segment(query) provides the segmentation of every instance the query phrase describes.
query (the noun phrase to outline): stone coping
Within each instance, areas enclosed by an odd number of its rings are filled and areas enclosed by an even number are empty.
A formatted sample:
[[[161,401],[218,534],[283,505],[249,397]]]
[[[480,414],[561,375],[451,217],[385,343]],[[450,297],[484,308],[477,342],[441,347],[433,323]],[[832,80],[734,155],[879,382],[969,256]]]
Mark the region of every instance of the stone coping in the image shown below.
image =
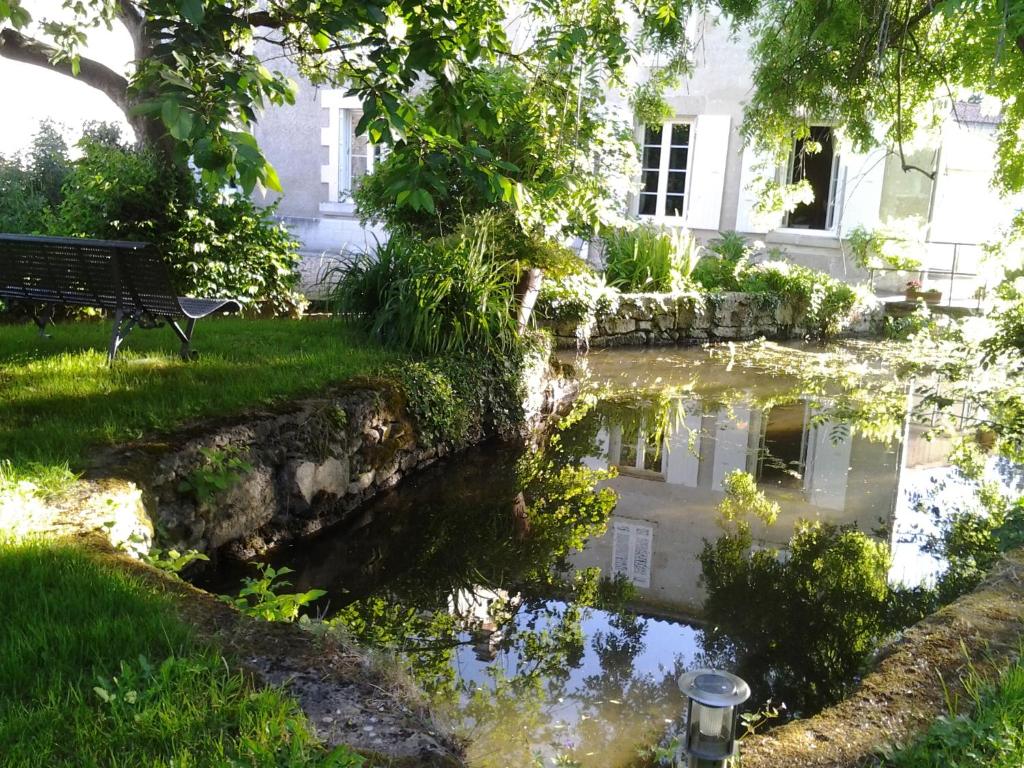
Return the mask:
[[[1024,632],[1024,549],[1019,549],[1005,556],[979,587],[907,629],[903,635],[881,651],[878,663],[848,698],[814,716],[744,739],[740,745],[742,768],[851,768],[877,764],[877,754],[884,748],[911,740],[947,711],[947,694],[962,691],[964,678],[969,669],[992,676],[1018,657]]]

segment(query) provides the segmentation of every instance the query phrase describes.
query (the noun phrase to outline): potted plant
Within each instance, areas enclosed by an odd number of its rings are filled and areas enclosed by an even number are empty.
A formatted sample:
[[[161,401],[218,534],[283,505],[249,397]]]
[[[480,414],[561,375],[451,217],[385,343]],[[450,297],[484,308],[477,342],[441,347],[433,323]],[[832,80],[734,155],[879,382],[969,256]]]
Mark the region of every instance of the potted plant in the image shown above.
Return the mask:
[[[942,300],[942,292],[936,289],[922,290],[922,283],[918,280],[911,280],[906,283],[905,290],[905,297],[907,301],[916,301],[922,298],[926,303],[935,304]]]

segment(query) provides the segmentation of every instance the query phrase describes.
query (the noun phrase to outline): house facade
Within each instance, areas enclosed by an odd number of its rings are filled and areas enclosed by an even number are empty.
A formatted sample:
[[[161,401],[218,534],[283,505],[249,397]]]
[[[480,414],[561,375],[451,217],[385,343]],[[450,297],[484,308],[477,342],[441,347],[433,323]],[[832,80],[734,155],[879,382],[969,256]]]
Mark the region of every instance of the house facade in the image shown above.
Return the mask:
[[[750,40],[732,31],[726,22],[709,13],[692,26],[697,41],[691,74],[665,96],[674,116],[662,125],[636,127],[642,170],[629,201],[629,214],[666,226],[688,227],[703,241],[733,229],[784,253],[790,259],[854,282],[869,276],[857,267],[846,241],[855,228],[915,228],[925,246],[916,250],[927,269],[978,273],[982,243],[995,239],[1021,203],[1002,199],[991,187],[998,117],[986,113],[979,102],[959,102],[937,136],[907,150],[907,161],[932,174],[903,170],[899,156],[882,145],[868,152],[854,152],[843,139],[841,129],[824,123],[812,127],[812,139],[821,143],[822,151],[780,168],[767,167],[766,160],[744,144],[740,132],[744,107],[751,95]],[[257,139],[278,171],[284,191],[277,212],[303,243],[306,284],[310,285],[324,261],[340,251],[365,249],[387,235],[377,227],[363,225],[356,214],[350,193],[381,158],[381,150],[353,132],[360,115],[358,100],[334,89],[317,89],[305,84],[294,106],[270,109],[257,127]],[[782,182],[806,179],[815,192],[815,200],[785,215],[758,213],[758,181],[767,174]],[[612,93],[610,102],[628,110],[625,96]],[[644,65],[652,62],[641,62],[632,75],[638,81],[645,77]]]

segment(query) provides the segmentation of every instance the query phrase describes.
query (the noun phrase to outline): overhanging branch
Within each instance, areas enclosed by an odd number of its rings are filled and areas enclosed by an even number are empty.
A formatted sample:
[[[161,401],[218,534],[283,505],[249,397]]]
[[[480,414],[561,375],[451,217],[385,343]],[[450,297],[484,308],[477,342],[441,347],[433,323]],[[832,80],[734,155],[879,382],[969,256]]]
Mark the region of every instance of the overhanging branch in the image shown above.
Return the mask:
[[[94,60],[83,57],[79,57],[79,71],[77,75],[73,72],[71,61],[66,59],[55,61],[54,56],[59,53],[56,48],[40,41],[26,36],[13,29],[5,28],[0,30],[0,56],[13,60],[47,69],[76,79],[103,92],[122,109],[127,109],[127,97],[128,79],[106,66]]]

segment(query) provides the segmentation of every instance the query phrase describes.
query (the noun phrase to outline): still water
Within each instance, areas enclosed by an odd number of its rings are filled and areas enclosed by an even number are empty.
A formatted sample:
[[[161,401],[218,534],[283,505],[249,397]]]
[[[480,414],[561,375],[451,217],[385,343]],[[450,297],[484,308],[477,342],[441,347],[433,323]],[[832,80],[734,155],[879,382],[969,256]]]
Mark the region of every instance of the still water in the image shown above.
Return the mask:
[[[972,416],[963,412],[944,436],[935,413],[921,412],[918,383],[898,381],[890,361],[869,345],[813,346],[739,345],[729,347],[594,352],[586,362],[591,403],[544,447],[528,453],[515,446],[487,445],[420,474],[335,528],[277,551],[270,561],[296,570],[289,577],[297,589],[327,589],[318,609],[363,641],[396,651],[470,744],[469,761],[476,766],[577,764],[602,768],[627,767],[642,746],[658,742],[682,712],[676,679],[684,670],[710,664],[740,672],[753,684],[752,708],[785,704],[780,717],[811,713],[835,699],[852,684],[872,648],[843,643],[841,623],[830,620],[835,594],[796,611],[778,591],[741,596],[763,610],[791,617],[803,628],[781,648],[743,623],[706,621],[742,613],[743,606],[712,606],[704,583],[700,553],[724,532],[717,512],[730,471],[747,471],[781,512],[772,526],[751,520],[751,545],[783,563],[795,527],[812,521],[857,529],[889,547],[888,581],[895,587],[929,583],[943,567],[926,546],[937,515],[970,505],[974,488],[948,466],[951,434]],[[602,513],[579,468],[618,475],[601,481],[618,499]],[[225,564],[208,587],[227,592],[246,571]],[[1006,483],[1014,480],[1009,467],[991,467]],[[852,657],[831,665],[839,647]],[[858,606],[847,606],[841,616],[855,616]]]

